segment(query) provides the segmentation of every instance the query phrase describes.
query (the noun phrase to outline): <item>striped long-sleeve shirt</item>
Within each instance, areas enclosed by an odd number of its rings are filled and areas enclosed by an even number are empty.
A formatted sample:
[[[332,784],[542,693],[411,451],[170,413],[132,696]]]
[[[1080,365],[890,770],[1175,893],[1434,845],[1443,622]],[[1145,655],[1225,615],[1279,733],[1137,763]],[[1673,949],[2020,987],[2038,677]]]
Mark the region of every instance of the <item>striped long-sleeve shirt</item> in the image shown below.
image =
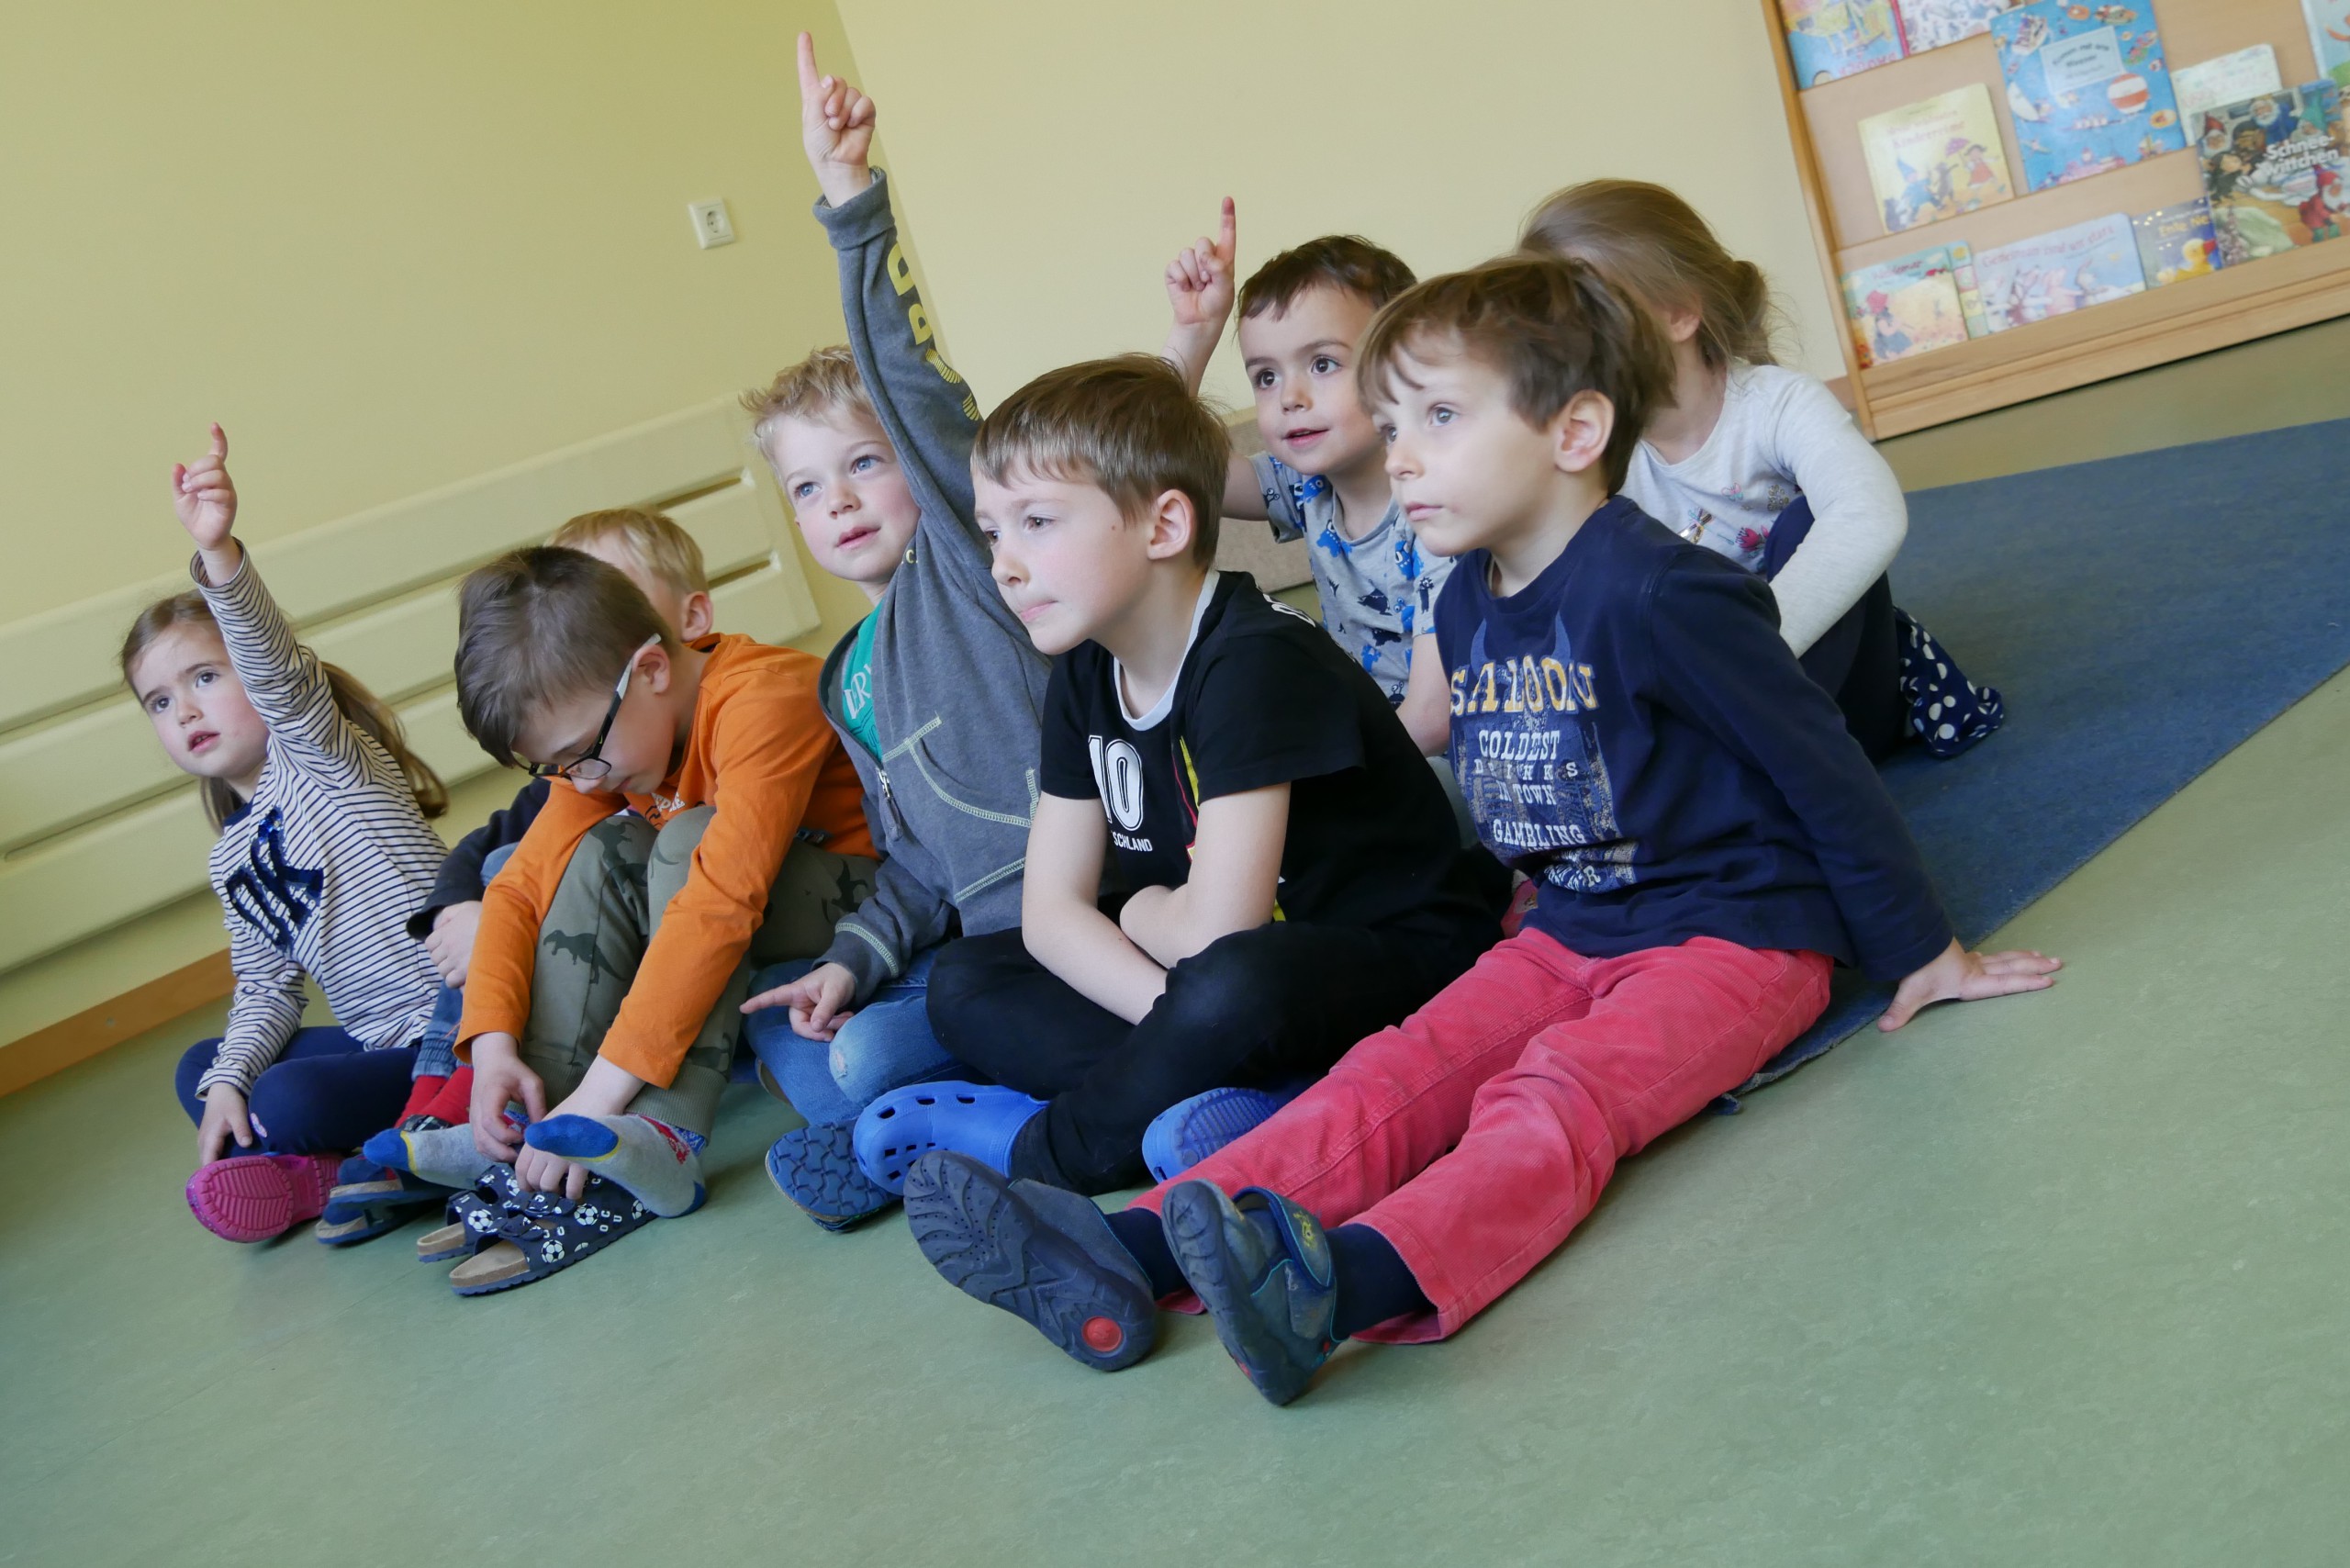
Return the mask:
[[[430,893],[445,848],[420,814],[398,767],[382,746],[338,711],[326,673],[312,651],[297,643],[247,553],[237,577],[218,587],[205,581],[200,560],[191,569],[219,627],[232,667],[269,732],[266,762],[252,799],[226,825],[209,857],[210,880],[223,905],[235,982],[225,1039],[198,1092],[224,1082],[248,1095],[256,1078],[277,1058],[301,1021],[304,972],[318,980],[339,1025],[370,1049],[403,1047],[421,1034],[440,984],[426,952],[404,929],[407,917]]]

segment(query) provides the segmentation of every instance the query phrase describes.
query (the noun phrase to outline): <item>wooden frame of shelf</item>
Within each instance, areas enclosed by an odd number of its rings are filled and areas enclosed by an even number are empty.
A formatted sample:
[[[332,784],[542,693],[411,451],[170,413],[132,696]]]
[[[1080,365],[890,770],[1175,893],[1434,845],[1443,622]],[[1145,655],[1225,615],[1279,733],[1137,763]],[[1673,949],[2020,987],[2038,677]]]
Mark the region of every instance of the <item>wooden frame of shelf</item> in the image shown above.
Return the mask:
[[[2350,313],[2350,238],[2309,247],[1886,364],[1863,367],[1850,330],[1838,333],[1855,419],[1871,439],[1884,439]],[[1993,246],[2120,211],[2135,214],[2202,194],[2191,148],[2101,176],[2025,194],[1956,218],[1891,236],[1882,232],[1861,157],[1858,119],[1975,81],[1990,89],[2011,174],[2021,173],[1994,45],[1985,35],[1809,89],[1797,89],[1777,0],[1761,0],[1815,247],[1838,320],[1844,320],[1843,274],[1952,240]],[[2316,75],[2298,0],[2161,0],[2154,6],[2167,59],[2189,63],[2260,41],[2273,45],[2288,85]]]

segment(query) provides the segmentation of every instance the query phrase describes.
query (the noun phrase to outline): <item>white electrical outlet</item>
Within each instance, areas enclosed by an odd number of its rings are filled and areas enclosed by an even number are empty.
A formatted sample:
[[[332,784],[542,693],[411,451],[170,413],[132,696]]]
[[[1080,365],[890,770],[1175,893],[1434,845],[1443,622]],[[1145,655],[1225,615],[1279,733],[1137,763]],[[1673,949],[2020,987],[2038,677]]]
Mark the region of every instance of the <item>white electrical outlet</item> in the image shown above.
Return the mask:
[[[736,238],[725,201],[719,198],[690,203],[688,209],[698,243],[704,249],[733,242]]]

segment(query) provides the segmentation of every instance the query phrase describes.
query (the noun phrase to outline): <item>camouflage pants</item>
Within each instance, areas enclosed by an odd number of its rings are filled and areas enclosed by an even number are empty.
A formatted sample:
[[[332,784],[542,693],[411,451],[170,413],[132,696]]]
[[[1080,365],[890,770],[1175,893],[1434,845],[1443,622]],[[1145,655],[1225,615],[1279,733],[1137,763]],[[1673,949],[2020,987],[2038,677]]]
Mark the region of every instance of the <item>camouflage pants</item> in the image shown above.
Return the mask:
[[[573,854],[545,917],[535,962],[531,1020],[519,1047],[522,1060],[543,1078],[551,1107],[574,1091],[594,1059],[672,898],[683,888],[692,856],[714,813],[703,806],[679,814],[657,831],[635,815],[609,818],[589,830]],[[766,916],[668,1088],[647,1086],[630,1108],[702,1134],[710,1129],[741,1034],[743,1002],[754,970],[770,963],[817,957],[831,945],[834,924],[869,895],[876,862],[794,843],[773,885]]]

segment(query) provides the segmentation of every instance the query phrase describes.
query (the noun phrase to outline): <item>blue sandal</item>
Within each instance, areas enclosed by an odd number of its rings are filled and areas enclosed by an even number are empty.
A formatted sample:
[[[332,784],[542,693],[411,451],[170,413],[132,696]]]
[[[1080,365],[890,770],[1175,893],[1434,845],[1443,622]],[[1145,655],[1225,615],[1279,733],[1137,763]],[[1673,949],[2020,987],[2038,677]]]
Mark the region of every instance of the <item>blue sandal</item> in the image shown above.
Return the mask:
[[[427,1208],[446,1204],[451,1190],[376,1163],[359,1154],[344,1159],[313,1233],[323,1245],[341,1247],[366,1241],[403,1226]]]
[[[1042,1102],[1006,1087],[948,1081],[913,1084],[886,1092],[864,1108],[856,1124],[853,1144],[856,1160],[870,1182],[893,1197],[901,1193],[912,1163],[928,1151],[945,1150],[966,1155],[999,1171],[1006,1170],[1013,1139],[1020,1128],[1044,1107]]]
[[[620,1185],[592,1175],[581,1200],[576,1204],[557,1193],[520,1193],[509,1167],[500,1166],[483,1183],[498,1182],[514,1194],[490,1208],[487,1205],[468,1211],[466,1226],[480,1237],[479,1249],[450,1273],[451,1288],[460,1296],[491,1294],[532,1282],[583,1260],[652,1220],[652,1212]],[[479,1228],[495,1217],[494,1230]]]
[[[853,1129],[847,1126],[809,1126],[783,1135],[770,1148],[766,1158],[767,1171],[777,1189],[822,1228],[834,1233],[844,1232],[889,1208],[897,1199],[867,1176],[855,1157]]]

